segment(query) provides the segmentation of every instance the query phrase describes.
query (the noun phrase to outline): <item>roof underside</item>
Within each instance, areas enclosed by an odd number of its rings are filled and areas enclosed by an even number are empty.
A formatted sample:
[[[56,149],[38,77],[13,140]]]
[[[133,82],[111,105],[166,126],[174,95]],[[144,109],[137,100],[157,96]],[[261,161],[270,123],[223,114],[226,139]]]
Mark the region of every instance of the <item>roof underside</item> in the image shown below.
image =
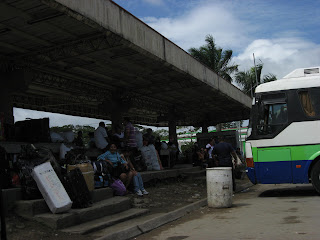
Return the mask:
[[[8,0],[0,2],[0,71],[5,72],[22,69],[31,73],[32,77],[28,81],[26,90],[14,92],[13,102],[15,107],[103,119],[111,119],[114,112],[120,110],[124,116],[128,116],[136,123],[158,126],[167,126],[169,119],[176,119],[178,125],[199,125],[205,122],[209,125],[248,118],[250,110],[250,99],[229,83],[230,88],[240,94],[244,101],[240,102],[230,94],[224,93],[171,64],[138,47],[126,39],[108,29],[91,23],[92,21],[77,13],[68,14],[62,11],[60,5],[54,1],[48,0],[41,1],[37,0]]]

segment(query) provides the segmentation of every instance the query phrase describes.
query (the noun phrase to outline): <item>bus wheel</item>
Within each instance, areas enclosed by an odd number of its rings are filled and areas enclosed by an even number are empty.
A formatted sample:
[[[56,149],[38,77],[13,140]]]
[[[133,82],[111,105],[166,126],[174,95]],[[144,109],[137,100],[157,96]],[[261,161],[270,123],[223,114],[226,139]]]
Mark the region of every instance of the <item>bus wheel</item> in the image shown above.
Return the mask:
[[[318,161],[313,167],[311,173],[311,178],[312,184],[316,191],[320,194],[320,161]]]

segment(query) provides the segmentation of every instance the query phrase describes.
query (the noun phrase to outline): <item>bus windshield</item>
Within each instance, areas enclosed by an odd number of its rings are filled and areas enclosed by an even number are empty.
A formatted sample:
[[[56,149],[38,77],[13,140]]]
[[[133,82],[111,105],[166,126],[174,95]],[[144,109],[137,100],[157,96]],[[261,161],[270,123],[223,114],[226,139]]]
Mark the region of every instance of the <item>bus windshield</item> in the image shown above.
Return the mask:
[[[283,102],[282,103],[276,102],[278,103],[265,102],[261,101],[260,105],[258,108],[258,113],[257,134],[260,135],[267,135],[272,134],[276,132],[280,129],[283,124],[287,123],[288,119],[287,108],[287,103]]]

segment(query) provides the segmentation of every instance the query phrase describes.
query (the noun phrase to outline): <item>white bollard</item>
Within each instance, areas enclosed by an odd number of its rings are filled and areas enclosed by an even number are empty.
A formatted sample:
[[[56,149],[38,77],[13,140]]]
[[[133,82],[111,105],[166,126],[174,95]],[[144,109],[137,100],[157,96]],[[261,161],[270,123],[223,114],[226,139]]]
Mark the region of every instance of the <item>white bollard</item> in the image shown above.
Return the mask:
[[[224,208],[231,207],[232,203],[233,190],[232,175],[232,168],[230,167],[217,167],[215,168],[207,168],[206,174],[207,184],[207,195],[208,205],[209,207],[218,208]]]

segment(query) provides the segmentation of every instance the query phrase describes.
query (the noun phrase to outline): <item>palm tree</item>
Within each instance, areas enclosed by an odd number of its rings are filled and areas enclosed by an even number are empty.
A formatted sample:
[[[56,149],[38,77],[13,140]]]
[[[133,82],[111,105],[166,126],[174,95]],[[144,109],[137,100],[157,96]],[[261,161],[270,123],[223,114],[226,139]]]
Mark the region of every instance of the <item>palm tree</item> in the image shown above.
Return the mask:
[[[227,81],[232,82],[231,74],[238,71],[238,66],[230,63],[232,56],[232,50],[224,50],[216,45],[214,39],[211,35],[207,35],[205,39],[206,44],[198,48],[190,48],[188,51],[192,56],[206,65]]]
[[[261,64],[256,65],[256,70],[253,66],[249,71],[245,71],[239,72],[235,75],[235,81],[239,84],[242,89],[243,92],[249,95],[253,96],[254,90],[256,86],[262,83],[264,83],[272,81],[277,80],[276,76],[273,74],[269,74],[265,75],[261,80],[261,74],[263,66],[262,62]]]

